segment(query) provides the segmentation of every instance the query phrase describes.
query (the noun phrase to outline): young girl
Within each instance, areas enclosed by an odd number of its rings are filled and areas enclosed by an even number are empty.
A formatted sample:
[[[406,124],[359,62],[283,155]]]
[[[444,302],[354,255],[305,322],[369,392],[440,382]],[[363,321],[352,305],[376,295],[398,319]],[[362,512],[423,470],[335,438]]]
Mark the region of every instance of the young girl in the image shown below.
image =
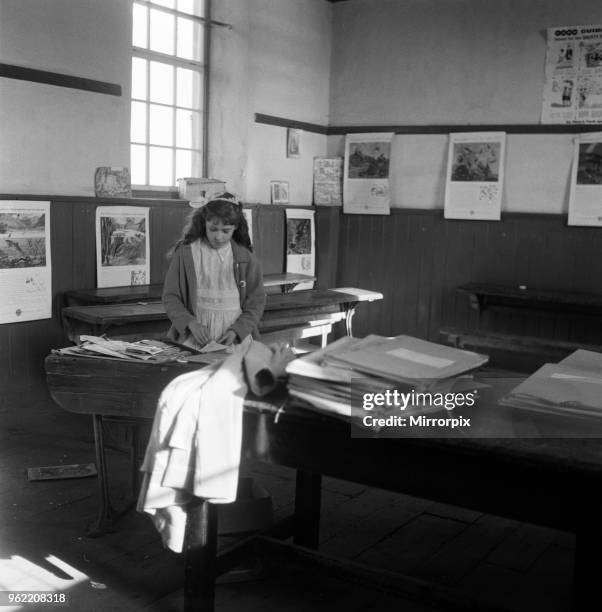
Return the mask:
[[[193,212],[182,238],[176,243],[164,284],[163,299],[167,314],[172,323],[168,336],[174,340],[200,348],[213,340],[226,345],[242,341],[248,334],[258,338],[258,324],[265,306],[265,293],[259,261],[252,253],[246,220],[242,212],[242,207],[231,194],[224,193]]]

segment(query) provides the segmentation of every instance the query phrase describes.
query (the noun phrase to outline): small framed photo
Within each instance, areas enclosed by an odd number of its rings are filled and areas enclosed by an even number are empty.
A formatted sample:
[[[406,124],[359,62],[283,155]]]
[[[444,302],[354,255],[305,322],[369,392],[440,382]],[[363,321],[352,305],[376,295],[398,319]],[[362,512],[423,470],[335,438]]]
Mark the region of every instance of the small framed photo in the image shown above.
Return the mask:
[[[300,158],[300,141],[302,130],[298,129],[288,128],[287,131],[287,158]]]
[[[270,181],[271,204],[289,204],[289,183],[286,181]]]

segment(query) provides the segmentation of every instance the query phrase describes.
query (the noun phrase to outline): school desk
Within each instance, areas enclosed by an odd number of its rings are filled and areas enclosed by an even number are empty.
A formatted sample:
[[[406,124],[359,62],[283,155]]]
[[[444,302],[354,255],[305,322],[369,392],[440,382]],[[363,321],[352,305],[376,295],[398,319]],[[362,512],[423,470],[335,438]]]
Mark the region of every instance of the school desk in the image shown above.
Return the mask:
[[[319,528],[321,479],[322,475],[474,509],[479,511],[576,533],[574,592],[574,611],[602,610],[602,587],[599,580],[599,560],[602,542],[602,439],[537,437],[520,439],[504,436],[523,435],[555,436],[565,432],[566,421],[554,421],[544,429],[528,413],[497,405],[497,398],[518,384],[520,379],[490,380],[489,396],[474,414],[477,438],[408,437],[401,439],[388,437],[387,429],[372,438],[352,438],[350,425],[344,421],[300,408],[287,395],[259,400],[247,397],[243,418],[243,456],[297,469],[294,533],[295,544],[317,549]],[[46,358],[47,379],[52,398],[67,411],[93,415],[101,497],[108,501],[108,481],[103,455],[102,424],[105,419],[152,419],[160,392],[171,378],[190,369],[190,364],[168,364],[126,363],[117,360],[51,355]],[[191,508],[186,554],[186,609],[212,610],[215,574],[226,567],[226,559],[216,559],[216,510],[214,504],[199,502]]]
[[[163,283],[152,284],[73,290],[65,292],[65,305],[70,306],[78,306],[100,304],[128,303],[142,301],[159,301],[162,295]],[[281,287],[282,291],[286,293],[293,289],[296,285],[306,282],[312,282],[316,280],[316,276],[294,273],[264,274],[263,279],[265,287]]]
[[[341,288],[336,290],[304,290],[267,295],[265,310],[259,328],[262,335],[269,335],[268,341],[272,342],[302,337],[322,336],[323,342],[332,325],[338,321],[345,321],[347,334],[352,335],[352,319],[359,302],[379,300],[384,297],[378,292],[352,288]],[[70,341],[77,342],[81,334],[100,336],[105,333],[112,337],[163,337],[169,328],[169,322],[163,304],[158,301],[136,301],[138,302],[104,303],[89,305],[69,306],[62,309],[63,325]]]

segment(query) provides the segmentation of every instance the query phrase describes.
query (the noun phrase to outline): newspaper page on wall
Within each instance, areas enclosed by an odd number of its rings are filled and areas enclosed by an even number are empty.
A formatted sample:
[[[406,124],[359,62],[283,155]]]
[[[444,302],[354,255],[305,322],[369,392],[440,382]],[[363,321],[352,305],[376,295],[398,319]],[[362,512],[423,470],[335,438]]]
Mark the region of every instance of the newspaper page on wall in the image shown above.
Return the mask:
[[[602,123],[602,25],[583,25],[548,28],[545,70],[545,78],[541,122],[550,124],[567,123]]]
[[[314,170],[313,175],[314,185],[313,196],[315,205],[336,206],[342,205],[343,200],[342,195],[343,173],[343,158],[339,156],[334,157],[314,157]]]
[[[447,168],[444,213],[445,218],[454,219],[499,220],[501,216],[501,204],[504,175],[505,132],[478,132],[476,133],[451,133],[449,139],[448,161]]]
[[[582,226],[602,226],[602,132],[580,134],[574,140],[574,152],[569,200],[568,224]]]
[[[389,181],[391,146],[394,133],[372,133],[370,134],[347,134],[345,148],[343,209],[345,213],[356,214],[390,214],[390,188]]]
[[[96,241],[97,287],[109,287],[150,284],[150,250],[148,229],[149,225],[149,209],[144,207],[130,207],[108,206],[96,208]]]
[[[315,232],[314,211],[303,209],[286,209],[286,231],[287,249],[286,272],[303,274],[315,276]],[[313,281],[301,283],[295,286],[294,290],[312,289],[314,285]]]
[[[52,279],[50,233],[50,202],[32,201],[15,201],[5,200],[0,202],[0,292],[2,296],[0,303],[0,323],[10,323],[52,318]]]

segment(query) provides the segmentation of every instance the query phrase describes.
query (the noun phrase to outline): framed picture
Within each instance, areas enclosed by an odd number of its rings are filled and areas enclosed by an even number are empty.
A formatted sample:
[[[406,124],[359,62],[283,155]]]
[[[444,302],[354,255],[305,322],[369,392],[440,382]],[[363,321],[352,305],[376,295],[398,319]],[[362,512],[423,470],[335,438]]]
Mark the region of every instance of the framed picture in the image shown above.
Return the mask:
[[[270,181],[271,204],[289,204],[289,183],[286,181]]]
[[[290,128],[287,129],[287,158],[300,158],[300,139],[302,130]]]

